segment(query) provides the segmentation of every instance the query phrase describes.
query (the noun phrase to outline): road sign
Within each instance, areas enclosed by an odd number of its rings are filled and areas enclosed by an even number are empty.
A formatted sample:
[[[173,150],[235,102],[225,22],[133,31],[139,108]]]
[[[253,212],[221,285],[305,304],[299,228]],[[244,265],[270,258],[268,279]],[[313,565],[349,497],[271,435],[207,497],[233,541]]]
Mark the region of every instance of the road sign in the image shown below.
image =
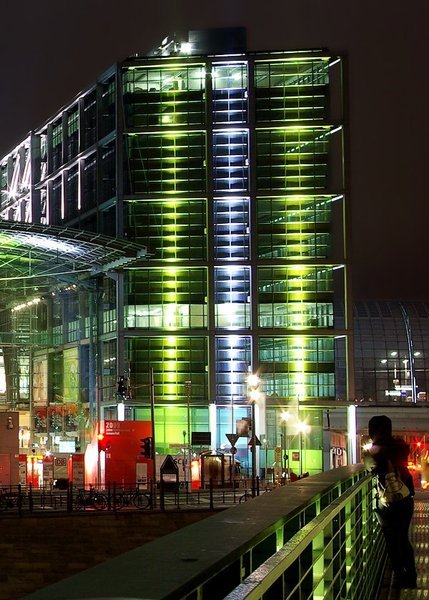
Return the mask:
[[[281,447],[277,446],[275,449],[275,460],[276,462],[280,462],[281,460],[281,455],[282,451]]]
[[[240,436],[238,434],[230,433],[228,434],[227,432],[226,436],[229,441],[231,445],[231,446],[235,446],[236,443]]]
[[[232,446],[230,451],[231,453],[231,454],[235,455],[237,452],[237,448],[233,446]]]
[[[255,446],[260,446],[261,444],[261,443],[258,437],[255,435],[254,437],[250,438],[248,445],[251,446],[253,446],[253,439],[255,440],[254,442]]]

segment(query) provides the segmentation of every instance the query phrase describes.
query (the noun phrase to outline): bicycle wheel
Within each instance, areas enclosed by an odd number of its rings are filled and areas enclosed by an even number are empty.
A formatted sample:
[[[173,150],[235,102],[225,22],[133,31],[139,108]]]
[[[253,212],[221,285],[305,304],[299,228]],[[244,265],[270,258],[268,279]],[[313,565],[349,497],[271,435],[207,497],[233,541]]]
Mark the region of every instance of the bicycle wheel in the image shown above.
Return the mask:
[[[128,504],[125,493],[119,493],[114,496],[112,502],[116,510],[120,510],[125,506]]]
[[[252,498],[251,494],[250,494],[246,492],[239,498],[239,504],[243,503]]]
[[[92,499],[92,503],[93,507],[97,510],[103,510],[107,509],[108,505],[108,503],[107,499],[104,495],[100,493],[97,493],[93,495]]]
[[[142,510],[148,508],[150,503],[147,495],[141,492],[136,492],[136,493],[133,498],[133,503],[135,507]]]
[[[73,504],[73,510],[83,510],[85,507],[85,501],[84,497],[80,496],[76,496],[74,499]]]

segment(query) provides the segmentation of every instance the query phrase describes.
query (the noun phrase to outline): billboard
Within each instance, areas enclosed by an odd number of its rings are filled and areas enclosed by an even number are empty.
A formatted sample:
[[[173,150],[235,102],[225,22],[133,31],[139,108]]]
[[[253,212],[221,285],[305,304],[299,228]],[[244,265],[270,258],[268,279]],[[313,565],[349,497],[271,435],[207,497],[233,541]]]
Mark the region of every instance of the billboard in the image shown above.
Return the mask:
[[[152,436],[152,425],[150,421],[114,421],[106,420],[104,423],[104,433],[107,447],[105,453],[105,482],[114,482],[118,485],[130,485],[132,486],[141,481],[143,472],[150,479],[153,473],[153,467],[152,460],[143,457],[141,453],[141,439]]]

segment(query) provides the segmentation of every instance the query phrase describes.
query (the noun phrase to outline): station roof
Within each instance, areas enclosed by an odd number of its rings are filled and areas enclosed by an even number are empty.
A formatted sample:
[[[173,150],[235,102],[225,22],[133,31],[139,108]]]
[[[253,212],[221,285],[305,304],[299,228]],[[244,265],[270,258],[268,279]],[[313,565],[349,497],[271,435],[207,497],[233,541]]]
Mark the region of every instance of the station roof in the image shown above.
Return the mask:
[[[147,249],[133,242],[75,229],[7,221],[0,221],[0,305],[11,306],[48,293],[57,286],[78,284],[99,274],[121,268],[147,257]]]

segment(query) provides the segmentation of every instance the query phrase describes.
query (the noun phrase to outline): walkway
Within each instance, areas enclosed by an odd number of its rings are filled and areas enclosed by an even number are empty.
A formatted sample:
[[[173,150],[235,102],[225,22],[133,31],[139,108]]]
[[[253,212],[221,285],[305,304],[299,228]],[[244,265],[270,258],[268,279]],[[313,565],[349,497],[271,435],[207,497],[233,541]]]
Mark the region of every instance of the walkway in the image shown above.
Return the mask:
[[[417,582],[418,588],[414,590],[395,590],[392,586],[392,575],[391,570],[387,567],[379,600],[396,600],[429,599],[429,492],[417,492],[415,500],[415,512],[412,524],[411,533],[411,540],[415,550],[415,554],[418,577]]]

